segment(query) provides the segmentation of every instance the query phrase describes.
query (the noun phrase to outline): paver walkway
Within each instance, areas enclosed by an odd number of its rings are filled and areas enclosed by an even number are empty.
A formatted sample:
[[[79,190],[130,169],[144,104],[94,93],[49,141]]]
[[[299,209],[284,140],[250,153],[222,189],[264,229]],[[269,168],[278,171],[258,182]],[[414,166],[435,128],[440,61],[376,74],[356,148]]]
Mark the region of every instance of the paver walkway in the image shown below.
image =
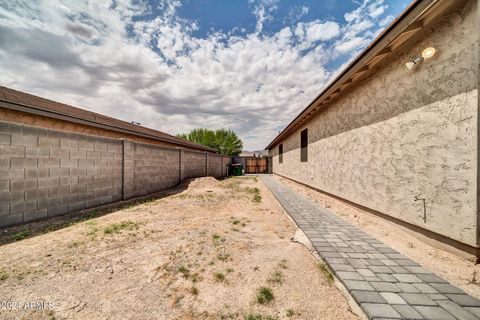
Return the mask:
[[[331,270],[344,285],[370,319],[433,319],[437,320],[472,319],[480,319],[480,301],[472,297],[398,252],[323,208],[281,183],[274,175],[259,175],[301,230],[302,229]]]

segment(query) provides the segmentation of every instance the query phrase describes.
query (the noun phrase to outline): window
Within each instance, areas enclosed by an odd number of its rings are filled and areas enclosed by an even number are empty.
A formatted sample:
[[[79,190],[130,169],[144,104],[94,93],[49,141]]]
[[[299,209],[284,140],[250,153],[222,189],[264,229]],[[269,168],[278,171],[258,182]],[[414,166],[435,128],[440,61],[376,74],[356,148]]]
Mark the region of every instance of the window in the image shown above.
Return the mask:
[[[301,131],[301,162],[307,162],[308,160],[308,129],[303,129],[305,130]]]
[[[283,144],[280,144],[279,147],[279,163],[283,163]]]

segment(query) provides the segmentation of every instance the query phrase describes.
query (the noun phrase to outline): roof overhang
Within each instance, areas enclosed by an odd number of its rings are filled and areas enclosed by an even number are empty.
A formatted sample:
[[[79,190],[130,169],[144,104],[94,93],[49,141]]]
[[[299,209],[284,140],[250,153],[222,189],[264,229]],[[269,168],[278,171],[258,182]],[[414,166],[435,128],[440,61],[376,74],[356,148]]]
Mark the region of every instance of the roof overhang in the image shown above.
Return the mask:
[[[321,109],[326,106],[336,97],[346,90],[363,79],[371,73],[375,66],[393,53],[421,30],[427,26],[452,5],[465,2],[461,0],[415,0],[356,58],[338,75],[330,83],[299,115],[289,123],[287,127],[272,140],[265,149],[271,149],[309,119]]]
[[[188,147],[188,148],[201,150],[213,153],[217,153],[217,150],[204,146],[172,139],[165,138],[153,135],[151,135],[128,129],[106,124],[96,122],[59,113],[16,103],[9,102],[0,100],[0,107],[13,110],[46,117],[57,119],[98,128],[146,138],[176,145],[180,147]]]

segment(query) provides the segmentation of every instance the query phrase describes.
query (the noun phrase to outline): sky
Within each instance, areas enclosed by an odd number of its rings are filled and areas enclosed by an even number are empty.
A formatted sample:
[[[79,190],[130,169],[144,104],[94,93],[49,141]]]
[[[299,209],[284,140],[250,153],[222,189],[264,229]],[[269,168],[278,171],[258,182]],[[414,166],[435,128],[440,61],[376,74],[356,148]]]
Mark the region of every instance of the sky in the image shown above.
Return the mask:
[[[131,122],[173,134],[185,132],[195,128],[228,128],[237,132],[243,141],[245,150],[262,150],[282,129],[318,95],[326,85],[382,31],[409,4],[410,0],[190,0],[112,0],[108,1],[60,0],[0,0],[0,85],[16,89]]]

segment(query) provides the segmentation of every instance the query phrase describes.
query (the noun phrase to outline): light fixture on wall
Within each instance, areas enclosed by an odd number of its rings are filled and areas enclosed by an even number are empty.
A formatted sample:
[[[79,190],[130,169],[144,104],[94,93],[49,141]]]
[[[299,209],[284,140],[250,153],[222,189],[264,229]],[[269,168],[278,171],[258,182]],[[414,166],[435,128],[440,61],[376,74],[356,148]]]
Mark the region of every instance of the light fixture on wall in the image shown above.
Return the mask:
[[[424,59],[423,57],[416,57],[404,64],[409,70],[413,70],[417,65],[421,63]]]
[[[433,57],[435,55],[436,51],[437,50],[433,47],[427,47],[429,48],[425,48],[422,52],[422,56],[424,59],[428,59]]]
[[[422,62],[426,59],[430,59],[431,58],[435,55],[436,51],[437,50],[433,47],[426,47],[422,52],[421,56],[417,56],[412,59],[412,60],[405,63],[405,65],[409,70],[413,70],[414,69]]]

